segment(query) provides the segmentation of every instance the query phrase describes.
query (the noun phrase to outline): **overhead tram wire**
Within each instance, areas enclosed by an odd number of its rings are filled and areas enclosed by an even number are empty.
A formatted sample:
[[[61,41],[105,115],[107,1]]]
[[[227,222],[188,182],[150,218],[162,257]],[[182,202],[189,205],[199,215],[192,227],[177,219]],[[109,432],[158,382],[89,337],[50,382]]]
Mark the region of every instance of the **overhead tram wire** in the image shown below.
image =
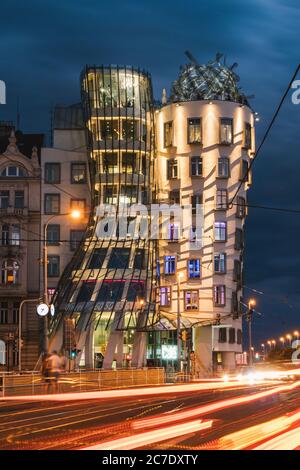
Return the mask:
[[[286,97],[289,92],[294,81],[298,73],[300,68],[300,64],[298,64],[296,69],[283,95],[268,127],[258,148],[250,162],[250,164],[245,174],[240,182],[238,187],[234,195],[229,204],[229,206],[232,206],[234,201],[238,194],[238,193],[242,186],[247,180],[250,172],[255,160],[259,154],[260,151],[263,146],[274,123],[284,102]]]

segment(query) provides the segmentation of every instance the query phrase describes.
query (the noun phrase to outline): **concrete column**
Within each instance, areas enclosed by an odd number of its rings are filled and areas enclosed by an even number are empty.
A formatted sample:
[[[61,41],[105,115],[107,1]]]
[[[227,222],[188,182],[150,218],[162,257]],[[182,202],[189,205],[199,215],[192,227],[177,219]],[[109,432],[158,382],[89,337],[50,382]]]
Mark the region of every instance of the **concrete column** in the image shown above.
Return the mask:
[[[213,370],[212,345],[212,329],[209,325],[204,327],[194,327],[194,341],[195,363],[195,371],[196,377],[207,377],[211,375]]]
[[[111,369],[113,361],[116,357],[117,363],[117,367],[122,367],[123,354],[123,350],[124,332],[122,331],[116,331],[117,324],[123,323],[119,321],[122,312],[115,312],[114,319],[111,326],[111,330],[107,346],[103,363],[103,369]]]
[[[146,349],[147,337],[145,332],[136,332],[134,338],[133,348],[132,359],[131,363],[132,367],[140,368],[144,366],[146,362]]]
[[[233,352],[222,352],[223,365],[223,369],[228,372],[233,372],[236,368],[236,364],[235,353]]]

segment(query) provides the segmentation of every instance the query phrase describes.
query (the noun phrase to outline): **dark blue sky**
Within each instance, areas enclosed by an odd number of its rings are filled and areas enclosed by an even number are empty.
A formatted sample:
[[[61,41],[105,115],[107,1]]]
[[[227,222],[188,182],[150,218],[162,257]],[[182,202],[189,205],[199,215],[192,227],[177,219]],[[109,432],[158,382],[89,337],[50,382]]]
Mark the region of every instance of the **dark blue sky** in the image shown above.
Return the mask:
[[[256,94],[252,104],[262,117],[257,127],[257,137],[259,141],[286,86],[299,61],[300,29],[300,5],[298,0],[172,0],[134,0],[106,2],[99,0],[11,0],[1,5],[0,52],[0,78],[7,83],[7,106],[0,106],[0,120],[9,119],[15,120],[17,95],[20,101],[21,127],[24,131],[48,132],[50,127],[50,109],[55,103],[68,104],[79,101],[79,73],[86,63],[115,63],[136,65],[151,71],[156,98],[160,98],[162,87],[170,88],[171,81],[176,78],[180,64],[185,62],[184,50],[189,49],[201,63],[210,60],[218,50],[226,54],[228,62],[238,62],[242,88],[249,94]],[[257,308],[263,315],[255,319],[255,335],[258,342],[300,327],[300,257],[298,239],[300,232],[300,216],[250,208],[247,225],[246,268],[245,284],[265,293],[257,296]],[[250,203],[300,209],[300,161],[299,142],[300,106],[292,105],[289,96],[266,144],[254,167],[254,183],[249,195]],[[252,292],[246,289],[244,294],[248,295]]]

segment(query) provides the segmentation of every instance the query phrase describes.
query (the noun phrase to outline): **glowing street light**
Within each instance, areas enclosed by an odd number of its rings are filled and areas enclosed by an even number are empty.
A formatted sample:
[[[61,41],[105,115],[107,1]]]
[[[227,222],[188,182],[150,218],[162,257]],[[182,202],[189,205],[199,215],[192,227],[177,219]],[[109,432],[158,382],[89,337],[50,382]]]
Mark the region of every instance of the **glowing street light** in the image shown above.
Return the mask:
[[[287,333],[286,338],[289,342],[290,346],[291,345],[291,341],[292,337],[289,333],[288,335]]]
[[[298,330],[295,330],[293,334],[294,334],[294,335],[297,339],[298,341],[299,337],[299,333]]]

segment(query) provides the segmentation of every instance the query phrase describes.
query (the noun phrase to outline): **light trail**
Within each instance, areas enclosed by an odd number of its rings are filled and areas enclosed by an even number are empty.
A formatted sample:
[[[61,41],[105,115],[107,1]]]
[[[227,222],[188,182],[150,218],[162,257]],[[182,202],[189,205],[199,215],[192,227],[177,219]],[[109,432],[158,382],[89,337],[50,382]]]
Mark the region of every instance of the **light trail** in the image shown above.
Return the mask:
[[[241,396],[228,399],[201,406],[184,411],[176,413],[173,415],[168,414],[167,416],[161,415],[156,417],[138,420],[133,423],[132,424],[133,429],[137,430],[142,428],[155,426],[181,420],[188,419],[198,416],[204,415],[213,412],[240,405],[249,403],[276,394],[293,390],[300,387],[300,383],[297,382],[290,385],[284,385],[261,392],[253,394],[249,396]]]
[[[297,429],[293,429],[278,436],[254,448],[253,450],[293,450],[297,448],[300,444],[300,427],[295,428]]]
[[[129,436],[124,438],[115,439],[91,446],[80,449],[81,450],[131,450],[176,437],[211,428],[212,424],[212,421],[205,421],[197,420],[182,424],[170,426],[152,431]]]

